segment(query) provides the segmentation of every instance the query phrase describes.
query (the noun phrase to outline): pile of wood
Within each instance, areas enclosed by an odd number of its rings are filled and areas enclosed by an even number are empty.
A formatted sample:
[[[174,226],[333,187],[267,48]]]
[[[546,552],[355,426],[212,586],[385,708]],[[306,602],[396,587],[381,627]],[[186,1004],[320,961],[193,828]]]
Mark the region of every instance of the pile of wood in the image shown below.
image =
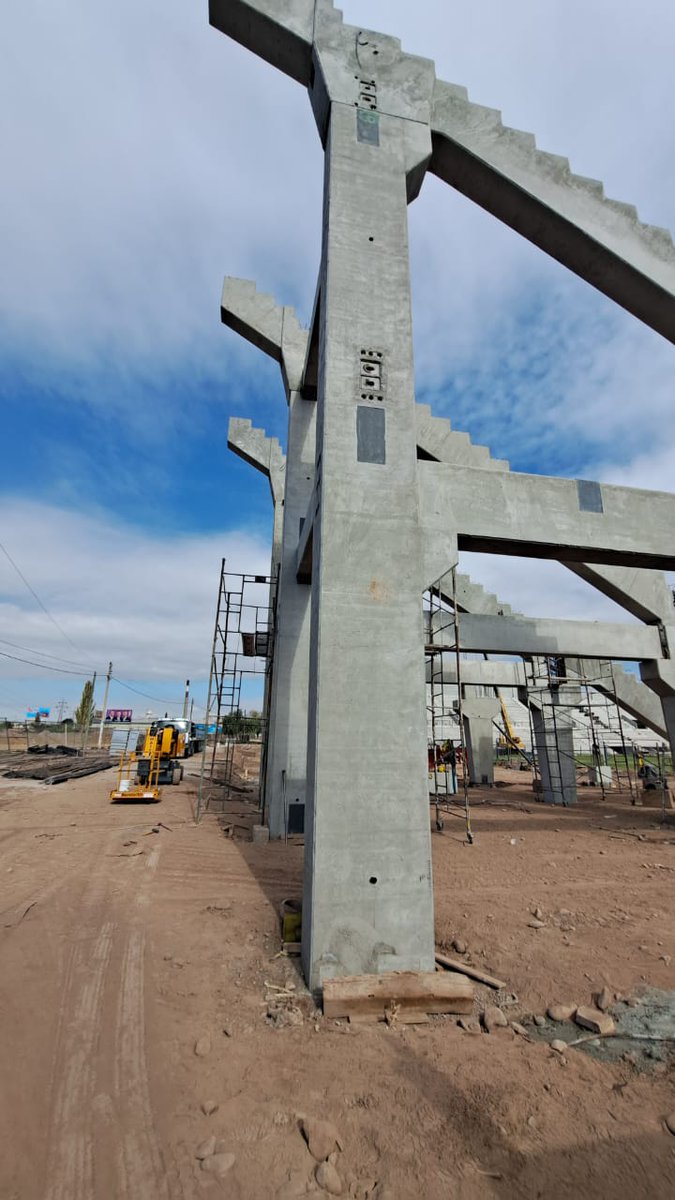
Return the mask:
[[[366,1022],[384,1020],[390,1023],[408,1024],[425,1022],[430,1014],[449,1013],[468,1016],[473,1010],[474,990],[472,982],[465,975],[443,971],[432,972],[392,972],[375,975],[347,976],[325,980],[323,986],[323,1002],[324,1016],[332,1018],[347,1018],[352,1022]]]
[[[38,780],[48,784],[56,784],[102,771],[111,768],[110,756],[98,754],[73,755],[71,748],[58,747],[53,749],[49,748],[37,754],[28,754],[11,755],[10,761],[2,773],[4,778],[13,779]]]

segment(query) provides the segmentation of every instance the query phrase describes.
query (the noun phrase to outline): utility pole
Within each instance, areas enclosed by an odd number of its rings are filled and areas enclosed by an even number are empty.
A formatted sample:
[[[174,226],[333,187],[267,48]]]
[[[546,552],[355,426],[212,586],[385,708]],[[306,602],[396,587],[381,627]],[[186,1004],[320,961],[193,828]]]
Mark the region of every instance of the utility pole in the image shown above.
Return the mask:
[[[187,718],[188,712],[190,679],[186,680],[184,698],[182,716],[183,719]]]
[[[108,700],[109,688],[113,666],[112,662],[109,662],[109,666],[107,671],[101,717],[99,728],[97,745],[99,749],[102,744],[102,739]]]

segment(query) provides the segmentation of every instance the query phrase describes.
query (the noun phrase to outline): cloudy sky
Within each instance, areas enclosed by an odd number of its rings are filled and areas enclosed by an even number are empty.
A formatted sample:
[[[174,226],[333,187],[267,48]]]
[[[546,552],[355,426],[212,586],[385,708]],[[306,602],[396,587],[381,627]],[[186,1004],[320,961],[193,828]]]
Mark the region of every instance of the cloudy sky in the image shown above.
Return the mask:
[[[0,335],[2,418],[0,541],[53,618],[49,619],[5,556],[0,555],[0,715],[79,696],[83,673],[115,664],[111,704],[158,709],[181,695],[184,678],[196,679],[203,700],[220,559],[225,555],[232,570],[265,571],[272,517],[267,482],[226,451],[227,417],[243,415],[283,438],[285,407],[277,369],[218,323],[222,274],[249,277],[309,318],[318,260],[322,157],[307,98],[301,89],[210,28],[204,0],[24,0],[6,7],[0,51],[0,122],[4,184],[0,196]],[[675,461],[674,348],[430,176],[411,214],[418,396],[516,468],[671,489]],[[437,0],[345,0],[345,20],[400,35],[406,50],[436,58],[438,76],[467,86],[472,100],[501,109],[508,124],[535,132],[541,148],[569,156],[575,172],[603,179],[609,196],[636,204],[643,220],[675,229],[674,6],[668,0]],[[521,610],[536,615],[617,618],[618,610],[560,567],[466,557],[465,567]]]

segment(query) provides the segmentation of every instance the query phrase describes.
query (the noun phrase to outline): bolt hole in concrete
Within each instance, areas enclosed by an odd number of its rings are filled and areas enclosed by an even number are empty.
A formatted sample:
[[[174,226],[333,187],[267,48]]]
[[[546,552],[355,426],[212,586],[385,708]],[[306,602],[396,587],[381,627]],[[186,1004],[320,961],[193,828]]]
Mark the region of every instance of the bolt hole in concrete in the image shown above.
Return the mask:
[[[376,876],[371,876],[369,880],[370,884],[373,885],[377,884],[378,880]]]
[[[374,241],[374,237],[373,236],[369,236],[368,240],[370,241],[368,242],[372,242]]]

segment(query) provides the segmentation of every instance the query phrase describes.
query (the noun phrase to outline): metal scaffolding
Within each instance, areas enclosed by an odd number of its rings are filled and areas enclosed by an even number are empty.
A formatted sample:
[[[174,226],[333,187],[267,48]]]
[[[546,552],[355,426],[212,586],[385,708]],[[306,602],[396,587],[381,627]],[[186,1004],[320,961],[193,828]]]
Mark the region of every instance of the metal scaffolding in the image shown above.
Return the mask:
[[[269,576],[226,572],[226,559],[221,564],[212,647],[205,722],[206,732],[201,768],[197,812],[197,820],[207,806],[207,783],[218,786],[218,800],[232,799],[235,748],[240,732],[242,683],[248,678],[264,677],[265,681],[261,734],[263,747],[266,743],[267,706],[269,701],[269,681],[271,677],[276,584]],[[264,760],[261,764],[261,784],[264,777]],[[219,747],[224,753],[218,756]]]

